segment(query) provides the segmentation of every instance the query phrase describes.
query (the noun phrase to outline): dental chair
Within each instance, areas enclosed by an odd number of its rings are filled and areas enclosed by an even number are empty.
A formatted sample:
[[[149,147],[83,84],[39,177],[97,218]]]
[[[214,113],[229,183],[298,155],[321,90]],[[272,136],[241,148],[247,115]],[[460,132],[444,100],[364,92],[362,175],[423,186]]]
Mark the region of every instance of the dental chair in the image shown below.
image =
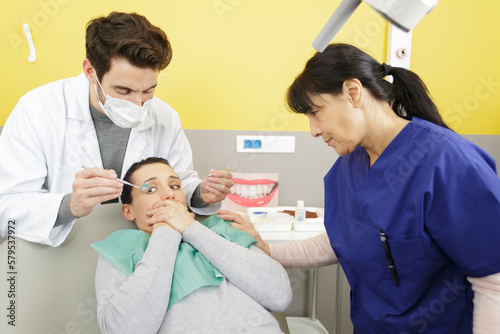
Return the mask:
[[[97,205],[92,214],[86,217],[77,219],[72,230],[63,244],[56,248],[32,243],[16,238],[16,300],[16,316],[15,327],[8,324],[3,313],[0,325],[0,333],[45,334],[72,334],[101,333],[97,323],[96,312],[97,307],[95,293],[95,270],[98,257],[98,253],[91,248],[90,244],[105,238],[115,231],[135,227],[122,217],[120,204]],[[0,282],[0,306],[8,305],[7,291],[9,282],[2,278]],[[7,256],[7,242],[3,242],[0,246],[0,257],[5,265]]]
[[[77,220],[72,230],[63,244],[56,248],[27,242],[20,239],[15,239],[15,271],[8,269],[8,241],[0,243],[0,262],[3,269],[0,281],[0,320],[0,333],[19,334],[100,334],[96,313],[97,309],[94,280],[98,253],[91,248],[90,244],[104,239],[116,230],[134,228],[134,224],[124,219],[121,212],[121,203],[96,206],[91,215]],[[284,314],[275,314],[284,333],[288,334],[288,328]],[[8,324],[14,319],[14,326]],[[10,305],[14,301],[14,311]],[[10,283],[14,283],[13,290]],[[14,317],[9,318],[13,313]]]

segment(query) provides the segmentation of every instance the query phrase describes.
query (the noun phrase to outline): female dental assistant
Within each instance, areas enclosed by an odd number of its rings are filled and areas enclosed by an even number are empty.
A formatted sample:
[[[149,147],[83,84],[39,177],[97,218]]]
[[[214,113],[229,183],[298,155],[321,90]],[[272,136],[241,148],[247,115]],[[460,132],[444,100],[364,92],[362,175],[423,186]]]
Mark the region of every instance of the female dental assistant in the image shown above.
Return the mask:
[[[271,245],[261,244],[272,256],[283,264],[305,263],[312,266],[340,261],[351,287],[351,316],[355,333],[471,333],[493,333],[498,331],[500,307],[500,182],[497,176],[494,160],[481,149],[450,130],[442,120],[423,83],[417,75],[410,71],[381,64],[355,47],[343,44],[334,44],[312,58],[288,90],[287,101],[292,110],[308,116],[312,135],[321,138],[341,156],[324,178],[325,192],[325,222],[328,238],[324,235],[300,243]],[[244,223],[235,221],[242,229],[249,228]],[[383,79],[392,74],[393,84]],[[329,239],[331,251],[325,244]]]

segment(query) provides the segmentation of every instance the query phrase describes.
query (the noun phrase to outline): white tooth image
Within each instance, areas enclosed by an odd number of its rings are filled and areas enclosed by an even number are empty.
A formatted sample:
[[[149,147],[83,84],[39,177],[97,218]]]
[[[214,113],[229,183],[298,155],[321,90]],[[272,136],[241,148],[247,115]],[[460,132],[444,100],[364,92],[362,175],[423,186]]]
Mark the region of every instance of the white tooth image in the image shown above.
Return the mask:
[[[235,195],[234,194],[236,193],[235,186],[231,187],[230,190],[231,194]]]
[[[263,186],[262,184],[258,184],[256,187],[257,197],[259,198],[263,196]]]
[[[249,194],[249,190],[247,186],[243,185],[241,187],[241,197],[246,198],[248,198]]]
[[[257,194],[257,186],[255,185],[250,185],[249,188],[249,194],[250,198],[256,198]]]
[[[262,191],[263,195],[266,196],[267,196],[268,193],[269,195],[268,187],[269,189],[269,185],[267,184],[263,184],[262,187],[263,188]]]
[[[235,192],[239,197],[241,194],[241,186],[240,184],[236,184],[235,187]]]

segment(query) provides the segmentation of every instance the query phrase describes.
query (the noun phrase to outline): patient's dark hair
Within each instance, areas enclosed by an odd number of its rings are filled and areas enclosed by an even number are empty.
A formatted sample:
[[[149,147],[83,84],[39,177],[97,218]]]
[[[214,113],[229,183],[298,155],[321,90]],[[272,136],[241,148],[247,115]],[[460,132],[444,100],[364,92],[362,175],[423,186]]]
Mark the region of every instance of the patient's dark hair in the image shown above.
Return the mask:
[[[335,95],[341,94],[343,83],[349,79],[358,79],[362,84],[372,95],[377,101],[387,101],[399,117],[414,116],[429,121],[442,127],[448,128],[440,115],[436,106],[432,100],[426,86],[419,76],[413,72],[400,67],[392,67],[382,64],[366,53],[351,45],[339,43],[331,44],[322,52],[317,52],[307,63],[302,73],[298,75],[288,90],[286,98],[288,105],[293,112],[307,114],[315,106],[310,97],[325,93]],[[393,84],[384,79],[388,74],[393,76]]]
[[[169,163],[166,159],[158,157],[149,157],[133,164],[128,170],[125,175],[123,179],[128,182],[132,183],[132,176],[136,170],[146,165],[152,164],[159,163],[165,164],[171,167]],[[124,185],[121,197],[120,196],[122,204],[129,204],[132,202],[132,198],[131,193],[132,187],[128,185]]]

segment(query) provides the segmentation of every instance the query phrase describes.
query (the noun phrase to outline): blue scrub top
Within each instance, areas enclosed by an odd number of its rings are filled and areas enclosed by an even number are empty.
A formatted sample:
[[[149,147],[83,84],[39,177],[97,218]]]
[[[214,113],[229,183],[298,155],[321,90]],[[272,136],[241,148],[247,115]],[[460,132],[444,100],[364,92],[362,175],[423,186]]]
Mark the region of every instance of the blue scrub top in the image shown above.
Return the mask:
[[[500,272],[500,181],[497,176],[494,160],[478,147],[453,132],[413,116],[411,121],[386,148],[370,169],[367,151],[360,147],[347,156],[339,158],[325,177],[325,224],[331,244],[345,272],[351,287],[351,317],[356,333],[472,333],[473,292],[466,276],[481,277]],[[397,286],[393,283],[379,233],[381,227],[386,234],[399,281]]]

